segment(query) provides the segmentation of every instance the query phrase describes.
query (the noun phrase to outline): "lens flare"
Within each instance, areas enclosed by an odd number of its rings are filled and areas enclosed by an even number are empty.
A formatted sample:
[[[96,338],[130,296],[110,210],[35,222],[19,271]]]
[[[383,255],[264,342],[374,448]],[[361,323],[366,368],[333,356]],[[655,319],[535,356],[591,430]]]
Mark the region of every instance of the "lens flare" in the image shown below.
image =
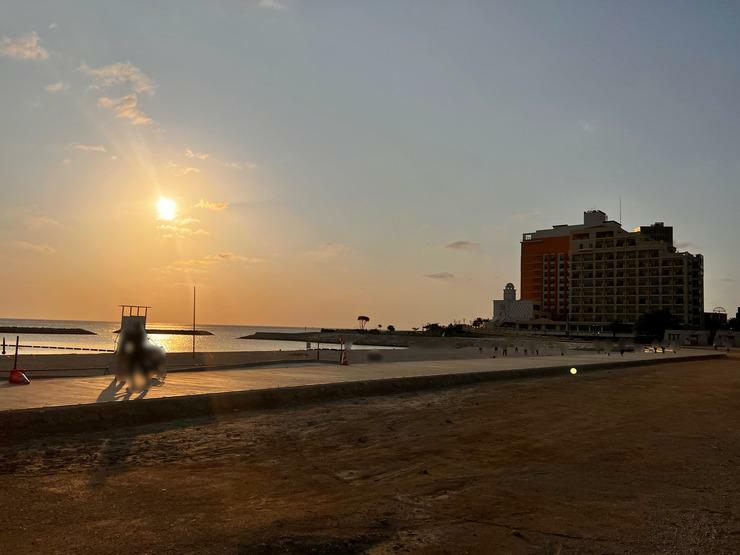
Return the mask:
[[[573,375],[577,374],[577,369],[574,367],[573,366],[570,370],[570,373]]]

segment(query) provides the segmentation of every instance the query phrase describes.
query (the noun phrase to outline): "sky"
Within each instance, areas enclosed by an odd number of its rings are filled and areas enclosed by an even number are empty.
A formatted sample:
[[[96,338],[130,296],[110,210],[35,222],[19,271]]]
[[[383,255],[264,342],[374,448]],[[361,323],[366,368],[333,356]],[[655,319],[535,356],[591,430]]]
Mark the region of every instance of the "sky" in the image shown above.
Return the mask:
[[[151,304],[153,321],[188,322],[193,285],[197,284],[199,319],[204,322],[305,326],[352,326],[361,313],[375,325],[403,327],[491,316],[491,301],[509,280],[518,285],[521,234],[561,223],[581,223],[582,211],[598,207],[617,220],[620,198],[625,229],[660,221],[673,226],[678,247],[705,256],[705,310],[721,305],[733,314],[740,303],[740,225],[740,3],[663,1],[352,1],[292,0],[0,1],[0,317],[115,320],[119,303]]]

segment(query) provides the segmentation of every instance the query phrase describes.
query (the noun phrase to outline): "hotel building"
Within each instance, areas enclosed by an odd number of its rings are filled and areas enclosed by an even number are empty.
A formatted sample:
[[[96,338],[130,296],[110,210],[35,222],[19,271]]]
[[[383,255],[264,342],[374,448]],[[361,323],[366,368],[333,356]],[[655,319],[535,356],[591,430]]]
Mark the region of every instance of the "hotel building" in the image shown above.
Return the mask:
[[[625,231],[617,221],[609,220],[603,211],[585,211],[583,224],[555,226],[549,229],[524,234],[521,243],[521,297],[539,306],[542,315],[555,320],[568,322],[577,329],[614,323],[635,324],[642,313],[666,309],[685,326],[701,327],[703,312],[703,256],[677,251],[674,246],[672,228],[658,223],[631,231]]]

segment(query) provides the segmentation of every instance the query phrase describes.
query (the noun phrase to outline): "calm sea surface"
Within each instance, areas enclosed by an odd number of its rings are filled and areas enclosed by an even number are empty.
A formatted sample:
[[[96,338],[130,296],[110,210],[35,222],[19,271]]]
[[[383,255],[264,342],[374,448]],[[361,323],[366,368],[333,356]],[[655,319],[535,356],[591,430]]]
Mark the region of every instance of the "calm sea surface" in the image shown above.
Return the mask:
[[[0,318],[0,326],[53,327],[80,328],[96,333],[93,335],[20,334],[20,345],[93,348],[98,349],[114,349],[117,335],[113,332],[119,328],[121,322],[11,319]],[[230,351],[257,351],[298,350],[306,348],[305,342],[261,340],[246,340],[238,338],[260,331],[298,332],[309,331],[319,331],[319,328],[302,328],[255,326],[217,325],[197,325],[198,329],[210,331],[215,335],[208,336],[196,336],[196,350],[201,351],[217,352]],[[192,348],[192,336],[180,335],[155,334],[149,336],[153,343],[163,346],[169,352],[189,352]],[[62,354],[69,351],[53,349],[23,348],[18,351],[24,354]],[[153,329],[177,329],[188,328],[188,325],[177,325],[154,322],[147,322],[147,327]],[[14,352],[15,334],[0,334],[0,342],[5,338],[7,354]],[[353,346],[355,350],[363,346]]]

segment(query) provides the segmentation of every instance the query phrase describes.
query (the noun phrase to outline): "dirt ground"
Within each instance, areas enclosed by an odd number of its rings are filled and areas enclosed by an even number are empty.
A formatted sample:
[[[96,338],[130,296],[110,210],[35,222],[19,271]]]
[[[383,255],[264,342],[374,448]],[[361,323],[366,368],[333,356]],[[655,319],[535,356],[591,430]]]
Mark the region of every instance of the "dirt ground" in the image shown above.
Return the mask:
[[[190,420],[107,433],[62,437],[0,447],[0,553],[410,553],[740,553],[740,355],[728,359],[609,371],[342,402],[269,412],[237,414],[220,420]]]

